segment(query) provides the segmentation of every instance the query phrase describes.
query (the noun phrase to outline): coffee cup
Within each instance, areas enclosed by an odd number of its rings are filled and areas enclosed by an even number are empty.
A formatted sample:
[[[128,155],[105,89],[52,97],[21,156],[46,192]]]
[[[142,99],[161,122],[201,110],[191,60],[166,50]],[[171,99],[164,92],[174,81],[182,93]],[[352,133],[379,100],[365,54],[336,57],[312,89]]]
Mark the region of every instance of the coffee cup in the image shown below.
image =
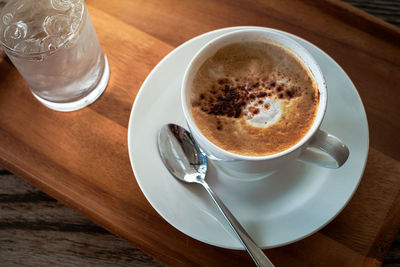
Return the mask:
[[[286,166],[294,159],[328,168],[338,168],[345,163],[349,155],[349,151],[346,145],[336,137],[319,129],[327,108],[327,89],[324,77],[316,61],[305,48],[290,38],[275,30],[267,28],[251,29],[239,30],[224,34],[212,40],[205,45],[194,55],[187,68],[184,75],[181,90],[182,107],[187,124],[194,138],[201,148],[214,163],[231,176],[245,180],[251,180],[265,177]],[[200,105],[193,100],[194,82],[205,62],[217,54],[229,55],[230,51],[225,49],[233,46],[232,51],[247,52],[240,45],[248,45],[266,43],[278,47],[270,53],[283,50],[287,53],[287,57],[293,57],[302,66],[309,76],[315,90],[315,113],[312,120],[302,136],[294,141],[296,142],[281,150],[272,150],[264,155],[238,152],[229,148],[235,147],[235,143],[228,144],[227,148],[216,144],[215,140],[211,140],[213,133],[207,136],[200,128],[193,115],[193,106]],[[247,102],[242,105],[244,106],[254,102],[251,98],[254,94],[249,91],[254,88],[249,85],[250,81],[246,80],[246,85],[240,85],[237,79],[231,78],[235,86],[220,83],[223,91],[233,90],[232,95],[237,98],[242,91],[251,96],[246,96]],[[214,118],[223,117],[228,123],[236,117],[243,117],[248,110],[240,110],[240,106],[235,101],[235,109],[239,108],[238,113],[227,111],[220,111],[216,112],[208,107],[203,109]],[[267,105],[283,102],[278,97],[284,96],[273,82],[274,90],[270,84],[265,85],[266,92],[274,92],[279,95],[273,95],[269,98],[266,93],[258,94],[263,97],[260,103]],[[219,123],[216,129],[210,131],[224,131]],[[279,114],[274,111],[275,117],[282,117],[280,109]],[[226,95],[221,95],[217,99],[227,99]],[[270,120],[272,115],[266,111],[267,116]],[[215,101],[211,96],[210,102]],[[239,94],[234,90],[241,90]],[[214,102],[209,105],[215,107]],[[283,142],[278,140],[277,143],[281,144]],[[277,101],[271,101],[275,97]],[[274,140],[273,135],[269,139]],[[279,81],[283,79],[278,77]],[[296,100],[301,102],[300,98]],[[263,145],[261,141],[259,146]],[[224,49],[224,53],[220,52]],[[247,149],[251,152],[251,148]]]

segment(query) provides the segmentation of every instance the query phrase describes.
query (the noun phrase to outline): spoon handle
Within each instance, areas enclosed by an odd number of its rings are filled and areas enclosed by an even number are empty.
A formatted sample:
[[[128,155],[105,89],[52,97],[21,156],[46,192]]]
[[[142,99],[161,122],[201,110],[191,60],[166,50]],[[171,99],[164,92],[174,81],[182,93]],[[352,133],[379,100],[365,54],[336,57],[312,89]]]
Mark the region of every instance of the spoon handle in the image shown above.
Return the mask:
[[[258,267],[259,266],[265,266],[272,267],[274,266],[271,262],[263,252],[256,244],[241,225],[236,219],[233,215],[209,186],[205,181],[200,182],[210,195],[213,200],[219,209],[223,214],[226,220],[227,220],[239,239],[250,255]]]

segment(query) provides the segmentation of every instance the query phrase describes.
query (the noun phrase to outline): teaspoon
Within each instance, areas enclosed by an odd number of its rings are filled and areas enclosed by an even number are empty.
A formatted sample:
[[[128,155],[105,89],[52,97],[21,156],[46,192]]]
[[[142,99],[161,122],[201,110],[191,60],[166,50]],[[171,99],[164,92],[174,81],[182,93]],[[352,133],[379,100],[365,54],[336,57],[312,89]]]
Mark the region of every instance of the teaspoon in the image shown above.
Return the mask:
[[[179,180],[190,183],[197,183],[202,185],[207,191],[216,205],[223,214],[226,219],[240,241],[253,259],[257,266],[274,266],[260,248],[256,244],[228,209],[208,185],[205,180],[207,169],[207,157],[194,140],[191,134],[183,128],[174,124],[167,124],[162,127],[158,136],[158,149],[163,163],[172,175]]]

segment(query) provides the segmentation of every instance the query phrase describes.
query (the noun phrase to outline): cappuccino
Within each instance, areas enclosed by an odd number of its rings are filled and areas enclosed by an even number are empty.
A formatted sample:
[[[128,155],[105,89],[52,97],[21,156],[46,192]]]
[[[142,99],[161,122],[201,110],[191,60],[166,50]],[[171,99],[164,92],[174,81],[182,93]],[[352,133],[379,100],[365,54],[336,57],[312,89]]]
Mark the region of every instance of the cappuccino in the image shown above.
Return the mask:
[[[220,49],[203,63],[193,78],[190,90],[190,108],[195,124],[203,135],[210,141],[220,148],[232,153],[247,156],[264,156],[278,153],[291,147],[300,141],[306,134],[313,124],[318,109],[319,99],[319,92],[313,77],[302,63],[291,53],[277,44],[266,41],[253,41],[230,44]]]

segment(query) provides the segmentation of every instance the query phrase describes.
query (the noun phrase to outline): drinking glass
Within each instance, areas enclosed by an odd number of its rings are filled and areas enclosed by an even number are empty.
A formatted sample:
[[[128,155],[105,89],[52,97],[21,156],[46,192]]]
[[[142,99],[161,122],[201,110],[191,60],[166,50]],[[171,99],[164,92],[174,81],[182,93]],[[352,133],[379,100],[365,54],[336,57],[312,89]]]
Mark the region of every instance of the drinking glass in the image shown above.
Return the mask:
[[[90,104],[100,96],[106,87],[109,79],[109,69],[107,59],[103,53],[84,1],[79,0],[11,0],[2,9],[0,15],[0,43],[4,48],[5,52],[28,84],[34,96],[42,103],[52,109],[60,111],[73,111],[84,107]]]

